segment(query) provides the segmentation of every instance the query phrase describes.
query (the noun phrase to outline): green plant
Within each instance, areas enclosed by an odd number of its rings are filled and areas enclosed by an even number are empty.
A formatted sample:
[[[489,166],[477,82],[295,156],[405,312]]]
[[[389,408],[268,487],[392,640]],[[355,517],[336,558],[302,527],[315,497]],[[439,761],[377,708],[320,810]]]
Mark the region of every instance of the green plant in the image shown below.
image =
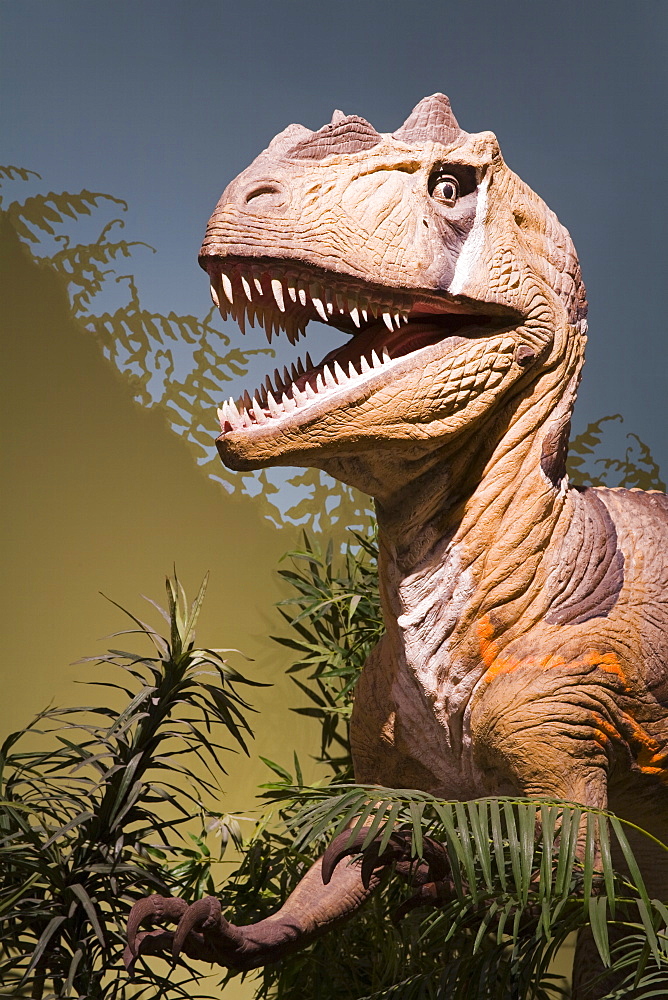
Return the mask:
[[[309,534],[304,533],[304,547],[285,556],[293,561],[293,569],[279,569],[280,577],[295,590],[294,596],[279,603],[279,612],[292,629],[293,635],[274,637],[277,642],[293,651],[298,657],[288,671],[296,685],[311,702],[310,706],[294,709],[299,714],[316,718],[321,726],[320,760],[329,763],[339,781],[352,774],[348,737],[348,725],[352,708],[354,686],[370,650],[378,642],[384,629],[377,584],[377,545],[375,529],[371,526],[365,534],[354,532],[342,555],[336,552],[331,539],[323,553]],[[289,614],[286,608],[296,608],[296,615]],[[297,675],[306,673],[305,682]]]
[[[238,844],[240,831],[233,818],[207,813],[205,799],[220,796],[221,754],[236,747],[247,753],[249,705],[239,693],[239,686],[253,684],[227,663],[225,656],[233,650],[197,648],[194,630],[205,593],[206,580],[191,607],[176,577],[167,580],[167,610],[155,605],[169,626],[166,638],[130,613],[134,628],[116,635],[139,634],[150,641],[153,654],[113,649],[96,662],[123,670],[123,680],[88,681],[117,698],[117,707],[98,704],[75,708],[45,710],[26,728],[10,735],[0,749],[0,980],[10,996],[66,998],[193,997],[187,977],[158,974],[141,962],[131,984],[122,966],[126,917],[134,901],[147,892],[178,894],[192,900],[213,889],[212,856],[201,833],[188,831],[193,821],[214,826]],[[174,841],[180,833],[192,847],[175,847]],[[41,738],[38,749],[26,748],[32,736]],[[232,740],[232,747],[219,744],[219,733]]]

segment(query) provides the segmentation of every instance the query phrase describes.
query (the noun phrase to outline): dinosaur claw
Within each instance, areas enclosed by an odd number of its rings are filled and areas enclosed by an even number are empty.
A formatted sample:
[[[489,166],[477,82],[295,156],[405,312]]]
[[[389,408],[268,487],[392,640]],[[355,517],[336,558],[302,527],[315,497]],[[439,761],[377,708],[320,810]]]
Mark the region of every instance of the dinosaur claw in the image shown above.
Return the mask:
[[[172,943],[172,955],[175,960],[179,957],[188,936],[193,930],[202,931],[221,924],[222,918],[220,903],[216,897],[210,896],[198,900],[185,909],[178,924]]]
[[[359,853],[369,828],[364,826],[358,833],[351,843],[350,838],[350,831],[346,830],[337,836],[328,846],[323,856],[322,863],[322,879],[324,884],[329,884],[336,867],[344,857],[354,854]]]
[[[344,831],[335,838],[324,853],[322,864],[322,876],[324,884],[328,884],[332,877],[335,868],[344,857],[362,853],[361,877],[364,885],[368,890],[373,873],[379,868],[385,867],[393,861],[405,858],[409,852],[411,836],[409,831],[395,830],[391,835],[386,849],[380,855],[381,833],[363,849],[363,845],[369,830],[369,826],[361,828],[351,842],[350,831]]]
[[[126,966],[138,956],[141,943],[139,932],[142,925],[146,923],[153,924],[167,920],[174,922],[179,921],[187,907],[186,901],[176,897],[165,897],[158,895],[151,895],[140,900],[134,905],[129,915],[127,929],[127,946],[126,950],[132,958],[126,961]]]

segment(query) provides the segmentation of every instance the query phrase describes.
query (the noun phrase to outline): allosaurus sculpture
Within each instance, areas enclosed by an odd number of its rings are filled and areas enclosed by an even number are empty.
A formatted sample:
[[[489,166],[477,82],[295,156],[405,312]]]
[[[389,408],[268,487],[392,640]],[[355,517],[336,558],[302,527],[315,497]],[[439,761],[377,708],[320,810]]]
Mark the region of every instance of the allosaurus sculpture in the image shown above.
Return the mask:
[[[225,465],[238,471],[285,465],[318,468],[374,497],[379,529],[379,572],[386,633],[364,667],[356,692],[350,737],[357,781],[423,789],[450,800],[502,794],[557,797],[615,811],[660,836],[668,830],[668,496],[659,493],[570,486],[565,470],[570,418],[584,357],[587,300],[570,235],[538,196],[506,167],[493,133],[468,134],[459,128],[446,97],[438,93],[421,101],[398,131],[381,135],[363,118],[338,113],[318,132],[290,125],[227,187],[209,223],[200,258],[223,316],[260,321],[269,338],[282,330],[294,344],[314,318],[352,335],[317,366],[308,358],[241,401],[223,403],[218,448]],[[251,969],[278,959],[353,914],[379,885],[384,863],[403,858],[397,841],[364,878],[359,864],[339,864],[341,844],[309,871],[278,913],[249,927],[228,924],[213,896],[193,904],[152,896],[136,904],[128,927],[132,955],[179,951],[237,969]],[[636,844],[655,895],[668,894],[666,855]],[[422,868],[424,898],[439,879],[438,849]]]

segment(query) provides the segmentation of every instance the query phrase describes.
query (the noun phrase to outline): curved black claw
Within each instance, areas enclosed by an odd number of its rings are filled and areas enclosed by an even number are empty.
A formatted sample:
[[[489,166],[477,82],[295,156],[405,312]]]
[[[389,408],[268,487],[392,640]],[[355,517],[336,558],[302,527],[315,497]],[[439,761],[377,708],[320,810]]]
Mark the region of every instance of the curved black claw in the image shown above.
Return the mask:
[[[412,838],[410,829],[401,829],[393,831],[384,852],[380,853],[382,833],[374,838],[366,848],[362,849],[370,827],[366,826],[359,830],[351,842],[349,831],[344,831],[335,838],[324,853],[322,864],[322,879],[325,884],[329,883],[336,867],[344,857],[362,853],[361,876],[365,888],[369,888],[371,878],[376,871],[397,861],[400,865],[402,874],[407,876],[411,882],[418,883],[443,880],[451,872],[445,848],[439,842],[429,838],[423,838],[423,860],[411,859]]]
[[[142,943],[147,937],[155,938],[159,935],[170,933],[161,931],[140,933],[140,928],[144,925],[149,925],[179,922],[188,907],[185,900],[175,897],[165,897],[155,894],[138,901],[133,907],[128,917],[127,934],[127,946],[124,953],[124,962],[128,971],[138,956]]]

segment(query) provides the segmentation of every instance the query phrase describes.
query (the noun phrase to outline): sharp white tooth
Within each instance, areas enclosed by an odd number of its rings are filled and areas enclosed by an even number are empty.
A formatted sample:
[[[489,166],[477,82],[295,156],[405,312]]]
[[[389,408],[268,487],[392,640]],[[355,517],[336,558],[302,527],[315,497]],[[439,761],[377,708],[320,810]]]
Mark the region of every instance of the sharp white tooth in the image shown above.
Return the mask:
[[[254,396],[252,402],[252,411],[255,416],[258,423],[262,424],[267,423],[267,418]]]
[[[222,408],[217,408],[217,414],[220,424],[221,430],[224,430],[224,426],[227,420],[226,416],[227,404],[224,402]]]
[[[322,373],[318,373],[316,380],[316,392],[319,393],[325,389],[325,384],[322,377]]]
[[[385,364],[391,361],[391,357],[387,349],[384,345],[382,353],[382,360],[383,364]]]
[[[324,295],[326,308],[328,315],[331,316],[334,310],[333,295],[329,289],[325,289]]]
[[[323,322],[328,322],[329,318],[326,312],[322,302],[319,298],[314,296],[312,298],[313,304],[318,314]]]
[[[210,284],[210,294],[213,303],[218,309],[220,305],[219,297],[212,280]]]
[[[316,367],[313,363],[309,352],[307,352],[305,358],[306,370],[309,371]]]
[[[293,383],[292,390],[292,395],[295,401],[297,406],[303,405],[307,400],[306,395]]]
[[[387,312],[383,312],[382,317],[385,324],[388,330],[392,332],[394,328],[391,315]]]
[[[286,411],[290,411],[296,408],[296,404],[295,400],[287,396],[286,393],[283,393],[281,399],[283,407]]]
[[[324,322],[328,322],[328,317],[320,297],[321,293],[320,286],[316,283],[311,283],[309,286],[309,292],[314,306],[318,314],[323,321]]]
[[[360,322],[359,313],[356,307],[352,307],[350,310],[350,315],[356,327],[360,329]]]
[[[361,373],[364,374],[370,371],[371,367],[364,355],[362,355],[360,361],[361,369]]]
[[[267,392],[267,402],[269,410],[273,417],[279,417],[282,412],[281,408],[277,403],[271,391]]]
[[[280,280],[276,278],[271,278],[271,286],[275,300],[281,312],[285,312],[285,308],[283,296],[283,288]]]
[[[227,417],[233,429],[238,429],[243,426],[243,422],[236,405],[231,396],[228,402]]]
[[[348,366],[348,378],[355,378],[359,375],[355,368],[351,360]]]
[[[337,383],[332,374],[328,366],[326,364],[324,367],[323,374],[324,380],[326,385],[332,388],[336,387]]]
[[[306,306],[307,302],[307,295],[306,288],[303,282],[299,280],[297,291],[298,297],[300,302],[302,306]]]
[[[364,319],[365,323],[368,322],[368,312],[366,307],[360,307],[360,311],[363,319]]]
[[[222,285],[225,295],[232,305],[234,301],[233,296],[233,290],[231,281],[229,277],[225,272],[221,272],[221,279]]]
[[[377,368],[382,367],[382,362],[378,356],[375,350],[372,350],[371,360],[372,362],[372,367]]]
[[[304,388],[305,395],[308,399],[312,399],[316,397],[316,393],[310,383],[306,381]]]
[[[402,323],[407,324],[408,322],[408,314],[406,313],[402,313],[401,315],[401,319]]]
[[[346,380],[347,377],[343,369],[336,360],[334,363],[334,375],[339,384]]]
[[[251,276],[255,287],[259,295],[262,296],[263,294],[262,282],[261,280],[262,276],[262,272],[259,268],[253,267],[251,270]]]
[[[243,289],[248,300],[250,303],[252,300],[252,294],[250,285],[246,277],[242,273],[241,277],[241,281]]]
[[[297,290],[293,279],[288,277],[286,280],[286,286],[288,294],[292,302],[296,304],[297,298]]]
[[[400,329],[401,325],[401,319],[399,314],[398,312],[393,314],[393,320],[397,330]]]
[[[248,428],[252,426],[252,422],[248,413],[244,410],[241,415],[240,419],[243,427]]]

